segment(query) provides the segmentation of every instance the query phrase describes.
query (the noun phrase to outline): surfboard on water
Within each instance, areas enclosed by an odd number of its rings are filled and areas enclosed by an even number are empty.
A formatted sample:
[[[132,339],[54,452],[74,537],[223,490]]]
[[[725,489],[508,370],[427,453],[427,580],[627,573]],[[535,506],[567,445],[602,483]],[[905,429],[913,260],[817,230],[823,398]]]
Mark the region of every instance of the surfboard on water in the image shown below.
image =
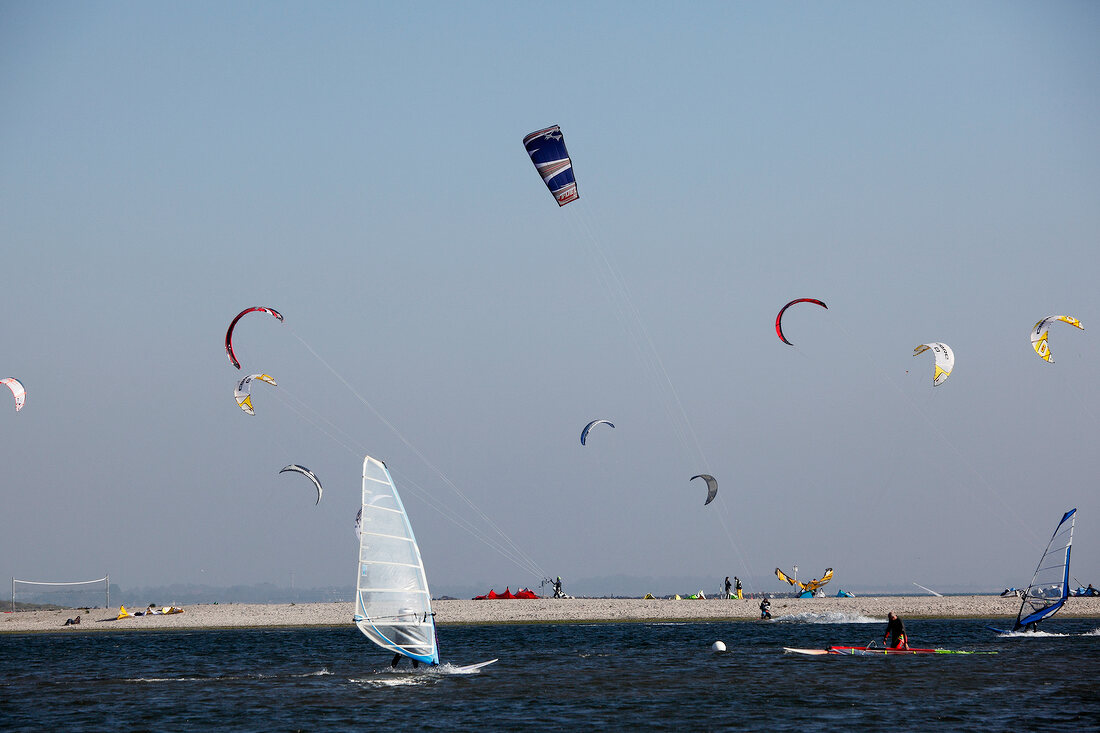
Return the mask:
[[[493,659],[484,662],[462,666],[455,666],[454,668],[456,672],[463,673],[467,673],[475,671],[492,664],[498,661],[498,659]]]
[[[785,652],[809,655],[838,655],[861,656],[910,655],[925,654],[995,654],[996,652],[982,652],[926,648],[895,649],[869,646],[830,646],[823,649],[807,649],[783,647]]]

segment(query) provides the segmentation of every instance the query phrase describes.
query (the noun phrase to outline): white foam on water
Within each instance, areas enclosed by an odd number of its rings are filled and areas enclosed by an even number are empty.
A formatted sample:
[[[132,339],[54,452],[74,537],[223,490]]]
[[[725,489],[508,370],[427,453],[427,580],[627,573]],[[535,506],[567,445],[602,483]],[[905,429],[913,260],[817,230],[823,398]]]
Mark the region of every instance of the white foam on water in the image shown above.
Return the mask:
[[[388,688],[404,686],[417,686],[431,683],[435,680],[430,680],[427,676],[418,674],[403,674],[393,675],[384,674],[377,677],[358,679],[349,679],[349,682],[370,688]]]
[[[383,688],[434,684],[444,677],[480,674],[482,668],[471,669],[465,666],[444,663],[436,666],[422,666],[418,668],[389,669],[376,673],[373,677],[363,678],[349,678],[349,682],[367,687]]]
[[[454,665],[449,663],[445,663],[429,670],[430,673],[438,675],[461,675],[480,674],[483,668],[470,669],[466,667]]]
[[[291,675],[298,677],[304,677],[327,676],[334,674],[326,668],[322,668],[314,672],[310,672],[297,675]]]

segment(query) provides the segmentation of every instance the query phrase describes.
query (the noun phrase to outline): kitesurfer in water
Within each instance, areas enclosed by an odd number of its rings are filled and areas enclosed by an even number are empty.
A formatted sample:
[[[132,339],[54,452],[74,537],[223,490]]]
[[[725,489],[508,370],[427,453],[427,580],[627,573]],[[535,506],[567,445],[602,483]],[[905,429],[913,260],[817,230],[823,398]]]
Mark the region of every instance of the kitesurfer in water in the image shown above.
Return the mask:
[[[761,620],[770,619],[772,618],[770,612],[770,602],[766,594],[759,605],[761,613]]]
[[[726,576],[724,585],[726,598],[729,599],[733,598],[731,591],[732,585],[729,576]]]
[[[904,624],[894,611],[888,613],[888,624],[885,631],[883,642],[888,648],[909,650]]]

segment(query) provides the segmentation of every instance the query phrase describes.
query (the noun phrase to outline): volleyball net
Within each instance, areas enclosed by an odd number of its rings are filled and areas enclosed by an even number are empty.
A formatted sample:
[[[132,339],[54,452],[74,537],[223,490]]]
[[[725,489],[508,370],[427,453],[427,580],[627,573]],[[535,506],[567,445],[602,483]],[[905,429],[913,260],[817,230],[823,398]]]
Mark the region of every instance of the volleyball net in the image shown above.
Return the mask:
[[[100,598],[104,598],[104,608],[110,608],[110,582],[108,573],[102,578],[84,581],[53,582],[24,580],[12,578],[12,587],[11,606],[13,613],[16,609],[17,596],[20,603],[32,604],[53,605],[72,608],[97,606]]]

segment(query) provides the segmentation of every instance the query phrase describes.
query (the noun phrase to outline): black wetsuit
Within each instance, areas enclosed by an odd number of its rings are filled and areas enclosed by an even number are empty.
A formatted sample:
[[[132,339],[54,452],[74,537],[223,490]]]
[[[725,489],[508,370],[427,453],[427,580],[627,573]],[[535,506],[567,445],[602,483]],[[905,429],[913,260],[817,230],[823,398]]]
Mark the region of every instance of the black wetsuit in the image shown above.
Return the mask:
[[[889,620],[884,636],[884,641],[888,636],[889,640],[888,647],[895,648],[903,639],[907,644],[907,638],[904,625],[900,618],[896,617]]]
[[[402,656],[400,653],[396,653],[393,658],[391,665],[392,668],[396,669],[400,660]],[[418,668],[419,664],[418,660],[412,659],[412,665],[413,669]]]

